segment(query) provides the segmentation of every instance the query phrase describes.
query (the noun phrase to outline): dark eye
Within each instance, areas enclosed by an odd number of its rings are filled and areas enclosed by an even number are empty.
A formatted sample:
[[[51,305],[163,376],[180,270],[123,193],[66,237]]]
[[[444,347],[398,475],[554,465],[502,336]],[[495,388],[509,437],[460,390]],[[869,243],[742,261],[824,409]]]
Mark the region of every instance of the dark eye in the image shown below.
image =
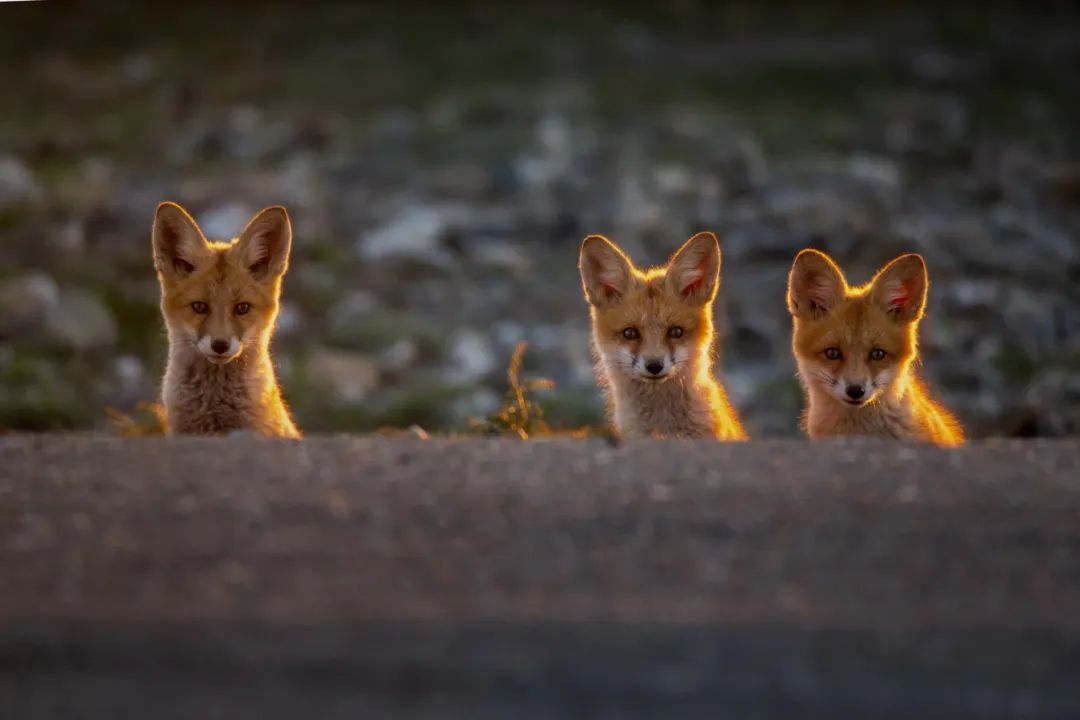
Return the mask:
[[[824,352],[825,357],[830,360],[838,360],[842,358],[842,353],[840,349],[835,347],[828,347]]]
[[[887,353],[883,349],[879,348],[873,348],[869,354],[869,358],[873,361],[881,361],[886,357]]]
[[[626,327],[622,332],[623,337],[628,340],[634,340],[640,338],[640,333],[636,327]]]
[[[191,303],[191,307],[194,312],[198,314],[206,314],[209,310],[207,303],[200,301],[196,301]]]
[[[245,302],[241,302],[236,305],[234,309],[236,314],[241,315],[245,314],[249,311],[251,307],[249,303]]]
[[[682,327],[678,326],[673,326],[669,328],[667,335],[671,338],[679,338],[683,336],[684,331]]]

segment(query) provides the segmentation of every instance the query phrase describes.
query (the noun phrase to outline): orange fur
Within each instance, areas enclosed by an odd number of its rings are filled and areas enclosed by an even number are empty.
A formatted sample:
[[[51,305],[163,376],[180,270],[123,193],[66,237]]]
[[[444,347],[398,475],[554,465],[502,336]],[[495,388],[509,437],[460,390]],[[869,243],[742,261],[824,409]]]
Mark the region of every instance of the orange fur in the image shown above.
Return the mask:
[[[170,432],[208,434],[245,430],[272,436],[296,437],[300,436],[281,396],[268,350],[278,311],[281,280],[286,271],[292,230],[284,207],[267,208],[254,217],[238,238],[228,242],[208,242],[190,215],[177,204],[163,203],[158,207],[153,226],[154,259],[162,292],[161,307],[169,337],[169,358],[163,384],[163,396]]]
[[[805,428],[811,438],[851,434],[873,435],[927,441],[950,447],[963,443],[963,432],[957,420],[933,399],[912,368],[918,359],[917,336],[929,285],[924,259],[914,254],[900,256],[881,269],[870,282],[858,287],[850,287],[837,264],[825,254],[809,248],[798,253],[789,276],[788,305],[793,318],[793,350],[807,398]]]
[[[665,266],[639,270],[615,244],[600,236],[586,237],[581,249],[579,266],[585,295],[590,305],[594,348],[598,356],[598,377],[607,391],[616,432],[622,437],[710,437],[726,440],[745,439],[745,432],[721,385],[713,375],[713,341],[712,304],[719,282],[720,249],[714,235],[702,232],[689,240]]]

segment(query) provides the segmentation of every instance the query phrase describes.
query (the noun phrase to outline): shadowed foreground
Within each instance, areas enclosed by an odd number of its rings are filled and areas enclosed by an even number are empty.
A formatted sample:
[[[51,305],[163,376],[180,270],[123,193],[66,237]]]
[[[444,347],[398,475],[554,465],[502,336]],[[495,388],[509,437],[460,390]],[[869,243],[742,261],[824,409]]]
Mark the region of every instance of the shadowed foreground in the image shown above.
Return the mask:
[[[1080,707],[1080,493],[1078,440],[979,443],[957,451],[872,443],[641,443],[614,448],[600,441],[413,440],[381,438],[318,438],[299,443],[242,438],[174,441],[14,436],[0,439],[0,715],[7,717],[173,718],[404,717],[412,718],[669,717],[1076,717]]]

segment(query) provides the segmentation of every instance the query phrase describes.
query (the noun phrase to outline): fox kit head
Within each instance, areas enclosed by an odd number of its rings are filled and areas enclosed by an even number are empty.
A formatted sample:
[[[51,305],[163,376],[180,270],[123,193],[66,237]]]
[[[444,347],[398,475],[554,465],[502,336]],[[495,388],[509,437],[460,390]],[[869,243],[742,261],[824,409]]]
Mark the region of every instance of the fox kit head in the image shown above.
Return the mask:
[[[291,242],[291,224],[283,207],[267,207],[252,219],[237,238],[229,242],[209,242],[190,215],[178,205],[164,201],[155,212],[152,235],[154,260],[162,292],[162,311],[168,328],[171,343],[187,344],[212,363],[225,364],[241,356],[245,349],[267,342],[277,314],[281,279],[286,270]]]
[[[594,235],[586,238],[581,248],[579,265],[585,296],[591,306],[594,342],[608,370],[629,379],[646,383],[662,382],[695,371],[701,358],[708,355],[712,342],[712,302],[718,287],[721,255],[716,236],[704,231],[689,239],[663,267],[639,271],[616,245],[603,237]]]
[[[819,389],[838,402],[860,407],[887,393],[903,377],[917,353],[917,326],[925,307],[928,285],[927,270],[922,257],[916,254],[901,255],[883,267],[868,284],[858,287],[849,287],[840,268],[826,254],[807,248],[797,255],[789,276],[787,302],[793,319],[793,349],[802,379],[808,389]]]

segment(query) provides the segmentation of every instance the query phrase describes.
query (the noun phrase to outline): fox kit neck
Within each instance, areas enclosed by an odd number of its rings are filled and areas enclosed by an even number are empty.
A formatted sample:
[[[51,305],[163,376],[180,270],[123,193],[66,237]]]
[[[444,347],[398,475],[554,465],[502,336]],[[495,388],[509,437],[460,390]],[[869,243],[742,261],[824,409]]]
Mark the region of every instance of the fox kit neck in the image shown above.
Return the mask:
[[[883,394],[872,403],[862,406],[852,406],[834,397],[814,383],[804,382],[808,403],[805,418],[806,429],[810,438],[819,438],[840,435],[870,435],[900,439],[919,439],[913,412],[912,393],[913,384],[908,370],[903,372]]]
[[[628,376],[613,362],[606,362],[601,353],[600,371],[608,388],[615,428],[619,436],[625,438],[658,437],[743,439],[745,435],[732,409],[720,384],[712,375],[708,348],[704,348],[686,361],[686,367],[680,368],[679,375],[663,381],[647,381]]]
[[[806,419],[806,429],[811,438],[857,434],[936,443],[945,446],[961,445],[964,441],[964,434],[959,424],[951,414],[937,403],[910,369],[906,370],[874,403],[861,407],[850,407],[813,385],[807,390],[808,404]]]
[[[192,343],[170,339],[170,352],[164,380],[163,397],[171,432],[189,434],[217,434],[246,429],[264,435],[294,437],[299,435],[282,401],[268,348],[268,337],[250,345],[236,359],[224,364],[211,363]]]
[[[678,376],[662,381],[647,381],[626,374],[615,358],[606,357],[600,352],[599,372],[608,390],[612,419],[620,437],[714,437],[720,439],[743,439],[745,435],[721,385],[713,376],[710,348],[704,347],[689,357],[678,371]]]

